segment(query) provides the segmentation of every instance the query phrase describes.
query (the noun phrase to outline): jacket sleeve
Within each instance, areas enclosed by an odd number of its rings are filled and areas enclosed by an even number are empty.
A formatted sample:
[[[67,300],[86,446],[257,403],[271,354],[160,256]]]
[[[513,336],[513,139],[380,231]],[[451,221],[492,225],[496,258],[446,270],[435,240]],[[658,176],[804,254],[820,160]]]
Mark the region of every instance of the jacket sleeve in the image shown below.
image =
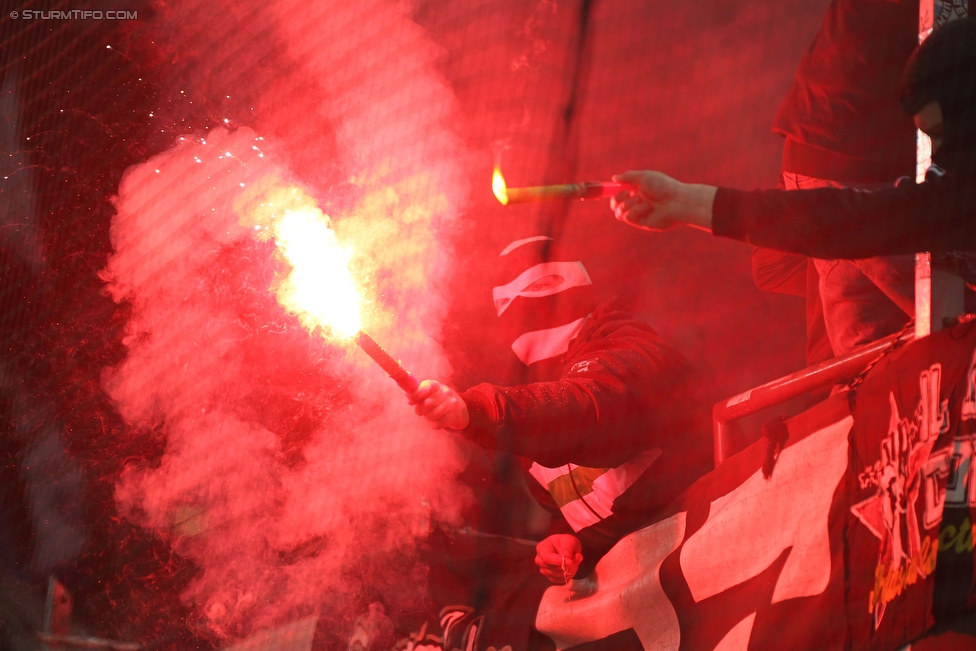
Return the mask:
[[[552,468],[571,463],[591,467],[617,466],[640,451],[659,446],[656,439],[677,434],[671,417],[677,409],[676,400],[683,388],[687,370],[681,356],[662,345],[653,334],[636,326],[627,326],[610,335],[580,346],[566,366],[571,370],[558,380],[510,387],[480,384],[461,394],[469,409],[470,425],[460,434],[483,447],[513,453]]]
[[[713,233],[770,248],[820,258],[841,258],[850,259],[928,251],[976,250],[976,180],[947,175],[917,185],[911,184],[875,191],[826,188],[795,191],[772,190],[744,191],[719,188],[713,206]]]

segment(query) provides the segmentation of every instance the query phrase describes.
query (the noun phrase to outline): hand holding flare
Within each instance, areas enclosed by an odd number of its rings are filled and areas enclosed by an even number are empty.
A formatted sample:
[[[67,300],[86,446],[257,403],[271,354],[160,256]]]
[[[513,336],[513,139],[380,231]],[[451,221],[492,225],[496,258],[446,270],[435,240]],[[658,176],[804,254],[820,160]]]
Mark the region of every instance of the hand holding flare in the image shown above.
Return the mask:
[[[418,416],[424,417],[433,429],[446,429],[461,430],[469,425],[469,415],[466,404],[459,394],[450,387],[435,380],[425,380],[419,384],[418,388],[408,394],[409,403],[415,406],[415,411]]]
[[[684,224],[701,230],[710,231],[712,223],[712,209],[717,188],[713,186],[682,183],[662,173],[653,171],[629,171],[619,175],[614,175],[614,179],[628,184],[628,188],[618,193],[611,201],[610,206],[618,220],[644,230],[657,231],[665,230]]]

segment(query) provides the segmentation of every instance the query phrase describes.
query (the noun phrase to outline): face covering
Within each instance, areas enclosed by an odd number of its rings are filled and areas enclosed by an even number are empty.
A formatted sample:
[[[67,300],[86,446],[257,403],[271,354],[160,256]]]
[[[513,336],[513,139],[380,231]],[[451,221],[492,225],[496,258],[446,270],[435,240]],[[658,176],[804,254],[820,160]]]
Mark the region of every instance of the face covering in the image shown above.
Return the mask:
[[[902,106],[912,116],[930,102],[938,102],[943,114],[943,143],[933,155],[933,163],[947,171],[957,174],[976,174],[976,18],[971,17],[953,20],[933,32],[915,51],[906,66],[902,81]]]
[[[499,256],[497,282],[492,291],[492,296],[504,338],[520,361],[528,366],[557,359],[565,353],[596,305],[596,301],[591,279],[582,263],[567,256],[553,244],[552,237],[536,236],[515,241],[506,247]]]

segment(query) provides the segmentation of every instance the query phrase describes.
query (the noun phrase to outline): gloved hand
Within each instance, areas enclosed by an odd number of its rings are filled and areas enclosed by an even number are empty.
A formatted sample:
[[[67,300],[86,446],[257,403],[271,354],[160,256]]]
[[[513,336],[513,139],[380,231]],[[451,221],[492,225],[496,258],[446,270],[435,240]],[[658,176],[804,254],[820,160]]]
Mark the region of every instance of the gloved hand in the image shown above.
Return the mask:
[[[426,419],[431,427],[435,429],[464,429],[469,424],[469,416],[466,404],[459,394],[450,387],[437,381],[425,379],[413,393],[408,394],[409,403],[415,406],[415,412]]]

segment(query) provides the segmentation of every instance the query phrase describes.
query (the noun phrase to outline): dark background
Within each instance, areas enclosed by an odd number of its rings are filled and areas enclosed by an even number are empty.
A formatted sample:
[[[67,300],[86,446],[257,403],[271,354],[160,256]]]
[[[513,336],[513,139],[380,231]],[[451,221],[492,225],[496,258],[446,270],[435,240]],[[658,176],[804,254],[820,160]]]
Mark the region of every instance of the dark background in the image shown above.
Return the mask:
[[[628,169],[658,168],[681,179],[747,188],[775,186],[782,143],[768,127],[828,2],[787,3],[706,1],[691,3],[443,0],[414,2],[408,11],[439,50],[438,69],[457,96],[457,134],[470,151],[471,200],[453,236],[458,257],[444,342],[459,386],[506,375],[508,362],[483,343],[491,337],[494,314],[486,294],[494,256],[513,238],[549,233],[585,262],[602,297],[618,296],[684,353],[699,370],[708,399],[719,400],[803,366],[803,305],[800,299],[760,293],[751,282],[748,247],[687,230],[658,234],[640,233],[614,221],[605,202],[500,207],[489,192],[492,166],[499,160],[511,186],[605,178]],[[120,362],[127,307],[110,301],[98,276],[111,250],[108,236],[119,179],[126,168],[172,146],[179,130],[216,124],[218,93],[196,87],[192,106],[174,93],[183,67],[152,40],[153,18],[167,5],[135,1],[37,4],[4,1],[0,21],[0,400],[0,639],[15,648],[34,648],[47,576],[55,572],[74,593],[76,617],[90,632],[115,639],[161,640],[177,649],[206,644],[184,624],[189,616],[177,595],[195,571],[163,542],[116,515],[112,493],[123,464],[135,457],[151,462],[166,443],[156,433],[127,429],[100,387],[102,369]],[[137,9],[138,22],[13,20],[8,13],[26,9]],[[240,70],[226,83],[246,87],[250,70]]]

